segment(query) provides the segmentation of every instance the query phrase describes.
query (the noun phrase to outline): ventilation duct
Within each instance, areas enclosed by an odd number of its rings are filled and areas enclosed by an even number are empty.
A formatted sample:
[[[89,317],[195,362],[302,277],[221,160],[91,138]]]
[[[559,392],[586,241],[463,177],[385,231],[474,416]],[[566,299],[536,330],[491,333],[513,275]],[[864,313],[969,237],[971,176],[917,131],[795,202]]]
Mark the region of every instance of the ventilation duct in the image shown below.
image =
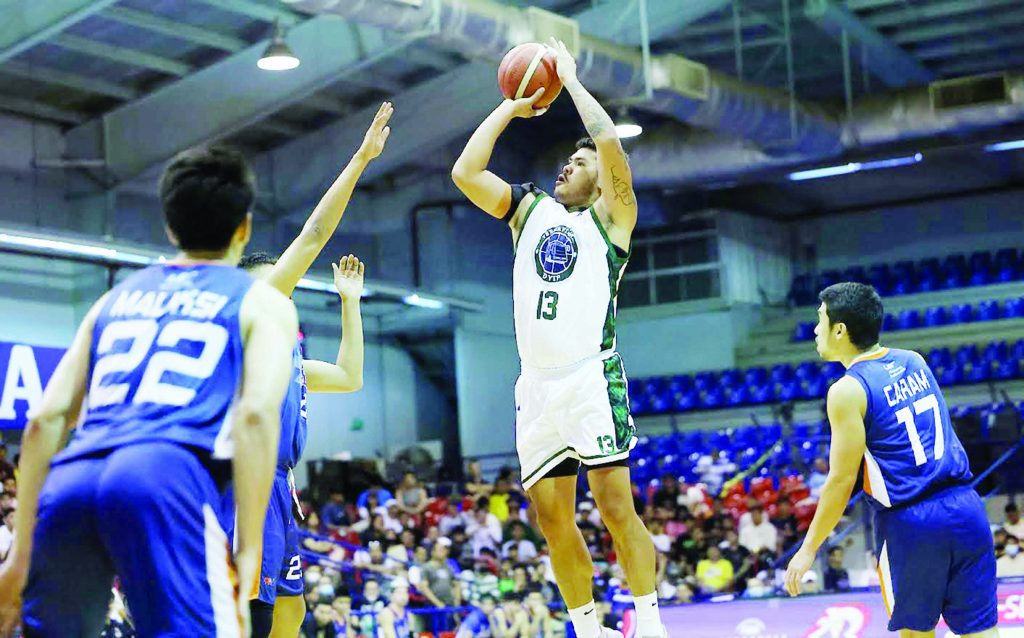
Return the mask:
[[[795,103],[777,91],[744,84],[678,56],[653,56],[652,63],[653,100],[644,108],[696,125],[755,142],[768,153],[827,155],[841,151],[839,124],[820,111]],[[334,14],[352,21],[402,33],[432,33],[433,39],[471,58],[486,58],[496,63],[512,46],[527,41],[544,41],[548,36],[564,34],[566,18],[538,11],[528,12],[489,0],[425,0],[419,6],[394,0],[286,0],[293,8],[315,14]],[[588,87],[610,98],[633,97],[644,94],[644,67],[639,49],[584,35],[580,35],[577,56],[579,77]]]

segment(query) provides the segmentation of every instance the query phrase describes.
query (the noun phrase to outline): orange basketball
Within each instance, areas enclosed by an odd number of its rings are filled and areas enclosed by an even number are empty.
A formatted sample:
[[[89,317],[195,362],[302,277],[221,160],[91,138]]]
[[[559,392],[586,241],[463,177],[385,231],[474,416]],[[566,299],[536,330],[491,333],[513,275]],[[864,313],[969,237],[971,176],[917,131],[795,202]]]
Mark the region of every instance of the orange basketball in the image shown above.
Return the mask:
[[[509,51],[503,58],[498,71],[498,82],[502,95],[509,99],[517,99],[531,96],[541,87],[545,87],[545,93],[536,104],[534,108],[544,108],[556,99],[563,87],[556,71],[556,56],[544,46],[536,43],[526,43],[517,46]]]

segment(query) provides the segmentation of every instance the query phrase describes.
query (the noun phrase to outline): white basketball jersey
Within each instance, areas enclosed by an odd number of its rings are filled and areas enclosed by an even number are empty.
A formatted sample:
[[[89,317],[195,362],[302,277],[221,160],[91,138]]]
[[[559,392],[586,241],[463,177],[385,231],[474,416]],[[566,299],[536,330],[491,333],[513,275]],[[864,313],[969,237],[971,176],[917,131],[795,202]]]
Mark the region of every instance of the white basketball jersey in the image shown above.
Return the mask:
[[[592,208],[571,212],[552,198],[541,192],[526,213],[516,247],[513,275],[514,314],[518,349],[522,364],[535,368],[557,368],[571,365],[615,348],[616,336],[615,327],[617,291],[628,257],[620,255],[618,249],[611,243]]]

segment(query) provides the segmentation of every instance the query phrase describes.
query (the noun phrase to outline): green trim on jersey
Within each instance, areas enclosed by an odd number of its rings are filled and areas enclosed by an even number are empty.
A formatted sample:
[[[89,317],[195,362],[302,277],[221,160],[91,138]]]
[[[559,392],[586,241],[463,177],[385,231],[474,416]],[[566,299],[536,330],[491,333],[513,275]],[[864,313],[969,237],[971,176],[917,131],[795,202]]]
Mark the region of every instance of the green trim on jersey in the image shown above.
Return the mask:
[[[565,453],[573,450],[568,446],[551,455],[540,464],[527,476],[521,479],[521,483],[526,483],[545,467],[546,465],[559,456]]]
[[[526,228],[526,225],[530,215],[541,200],[547,196],[545,192],[541,192],[535,195],[535,199],[528,208],[525,214],[514,244],[513,253],[515,254],[520,239]]]
[[[607,246],[606,257],[608,261],[610,298],[604,323],[601,346],[601,351],[613,349],[615,344],[616,328],[616,301],[619,283],[623,270],[631,255],[632,244],[624,257],[618,253],[620,249],[611,242],[593,207],[589,207],[590,213]]]
[[[615,354],[604,361],[604,376],[608,386],[608,395],[615,432],[615,446],[620,452],[628,450],[630,444],[636,433],[636,428],[630,419],[630,411],[628,402],[627,385],[620,355]]]

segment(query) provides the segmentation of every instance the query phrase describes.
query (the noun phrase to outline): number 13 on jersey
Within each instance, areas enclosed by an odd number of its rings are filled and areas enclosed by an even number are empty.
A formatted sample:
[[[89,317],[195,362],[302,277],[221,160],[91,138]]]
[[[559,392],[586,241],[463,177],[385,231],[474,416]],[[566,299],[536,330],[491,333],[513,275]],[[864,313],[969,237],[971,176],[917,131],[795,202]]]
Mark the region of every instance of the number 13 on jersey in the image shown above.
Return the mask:
[[[538,298],[536,316],[537,319],[552,320],[556,319],[558,301],[559,297],[557,292],[553,291],[540,291]]]

